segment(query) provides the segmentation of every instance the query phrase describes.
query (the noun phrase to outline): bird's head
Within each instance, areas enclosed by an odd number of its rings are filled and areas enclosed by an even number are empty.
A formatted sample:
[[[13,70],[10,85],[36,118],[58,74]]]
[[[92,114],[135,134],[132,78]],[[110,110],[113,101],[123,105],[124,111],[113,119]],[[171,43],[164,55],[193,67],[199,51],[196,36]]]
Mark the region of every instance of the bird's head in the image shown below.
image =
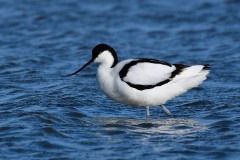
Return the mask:
[[[99,63],[103,65],[105,65],[111,68],[113,68],[118,62],[118,58],[116,53],[114,49],[108,45],[106,44],[97,44],[92,50],[92,58],[84,65],[78,70],[77,71],[70,74],[63,76],[66,77],[71,76],[75,74],[76,74],[81,71],[86,67],[93,62]]]

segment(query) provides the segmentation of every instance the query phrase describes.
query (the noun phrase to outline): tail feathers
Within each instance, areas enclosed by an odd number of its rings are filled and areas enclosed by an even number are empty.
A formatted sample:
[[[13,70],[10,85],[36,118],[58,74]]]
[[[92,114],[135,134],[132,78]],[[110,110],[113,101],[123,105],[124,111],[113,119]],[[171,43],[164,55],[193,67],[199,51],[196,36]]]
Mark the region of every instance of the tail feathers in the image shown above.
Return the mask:
[[[181,87],[182,87],[186,90],[190,89],[194,87],[196,87],[200,84],[205,80],[206,80],[208,73],[209,75],[210,68],[208,64],[204,64],[206,65],[196,65],[185,68],[180,74],[173,79],[176,83],[179,83]]]
[[[193,77],[197,75],[203,70],[204,66],[202,65],[196,65],[188,67],[187,67],[183,69],[181,73],[178,73],[180,74],[175,77],[177,78],[186,78]]]
[[[184,68],[181,73],[180,73],[175,77],[173,79],[174,82],[185,82],[193,80],[191,79],[197,77],[203,77],[199,79],[204,79],[205,81],[207,74],[208,76],[209,70],[210,68],[208,64],[204,64],[206,65],[196,65]]]
[[[210,70],[210,65],[208,64],[199,65],[189,66],[181,64],[173,64],[176,68],[176,69],[172,74],[170,78],[181,77],[191,77],[196,76],[200,74],[201,74],[202,71],[206,70]]]

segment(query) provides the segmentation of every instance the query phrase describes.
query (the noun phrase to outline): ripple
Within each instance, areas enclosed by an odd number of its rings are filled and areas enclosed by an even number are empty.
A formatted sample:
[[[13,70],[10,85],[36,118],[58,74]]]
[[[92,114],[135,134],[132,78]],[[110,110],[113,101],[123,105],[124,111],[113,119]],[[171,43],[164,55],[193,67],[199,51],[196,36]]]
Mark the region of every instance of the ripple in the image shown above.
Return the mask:
[[[239,126],[239,57],[240,50],[239,43],[240,39],[239,6],[237,0],[209,1],[195,0],[182,4],[183,1],[158,1],[154,0],[144,1],[108,1],[84,0],[80,2],[63,0],[53,1],[33,1],[2,0],[0,12],[0,72],[1,76],[0,85],[0,142],[1,150],[0,159],[59,159],[193,159],[239,159]],[[169,106],[175,106],[174,113],[180,112],[174,118],[163,115],[154,115],[149,119],[145,120],[145,110],[119,104],[108,99],[97,86],[96,77],[96,65],[89,66],[79,75],[63,79],[61,75],[75,71],[91,57],[91,48],[98,43],[107,43],[114,47],[118,53],[119,60],[137,57],[147,57],[176,63],[197,64],[208,63],[213,67],[209,77],[202,85],[168,102]]]
[[[43,129],[42,127],[42,132],[48,135],[50,135],[54,137],[64,138],[68,138],[68,136],[58,131],[52,127],[44,127]]]
[[[52,142],[44,141],[36,141],[35,143],[34,141],[34,146],[36,144],[38,146],[45,149],[62,149],[65,147],[63,146]]]
[[[197,100],[195,101],[184,103],[180,105],[179,104],[179,108],[181,106],[196,106],[208,104],[210,102],[206,101]]]
[[[147,133],[153,134],[158,133],[172,135],[181,135],[204,131],[207,130],[207,127],[197,121],[189,119],[173,119],[153,120],[146,120],[128,119],[104,118],[100,118],[100,122],[102,122],[106,128],[106,125],[108,129],[110,125],[111,127],[109,128],[119,128],[120,130],[122,124],[125,124],[124,127],[126,129],[130,132]]]
[[[83,114],[78,112],[69,112],[66,114],[70,117],[77,118],[81,118],[87,116]]]

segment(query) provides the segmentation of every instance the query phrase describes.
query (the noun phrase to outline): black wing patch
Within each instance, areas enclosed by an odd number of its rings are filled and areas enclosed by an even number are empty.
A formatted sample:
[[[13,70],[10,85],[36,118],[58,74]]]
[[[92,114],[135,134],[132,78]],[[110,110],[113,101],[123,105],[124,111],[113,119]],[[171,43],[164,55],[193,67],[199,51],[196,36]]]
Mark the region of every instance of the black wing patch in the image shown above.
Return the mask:
[[[133,84],[129,82],[123,81],[125,82],[131,87],[132,87],[139,90],[151,89],[158,86],[161,86],[171,81],[168,79],[167,80],[160,82],[154,85],[147,85]]]
[[[183,70],[185,68],[189,67],[189,66],[182,64],[173,64],[176,68],[176,70],[172,72],[171,76],[170,77],[171,79],[180,74]]]
[[[160,61],[153,59],[139,59],[132,61],[127,64],[123,67],[119,73],[119,75],[122,81],[123,81],[129,85],[129,86],[139,90],[151,89],[158,86],[161,86],[169,82],[171,80],[169,79],[166,80],[153,85],[147,85],[135,84],[128,82],[124,81],[124,77],[126,77],[128,72],[131,67],[139,63],[152,63],[165,65],[171,67],[172,65],[166,62]]]

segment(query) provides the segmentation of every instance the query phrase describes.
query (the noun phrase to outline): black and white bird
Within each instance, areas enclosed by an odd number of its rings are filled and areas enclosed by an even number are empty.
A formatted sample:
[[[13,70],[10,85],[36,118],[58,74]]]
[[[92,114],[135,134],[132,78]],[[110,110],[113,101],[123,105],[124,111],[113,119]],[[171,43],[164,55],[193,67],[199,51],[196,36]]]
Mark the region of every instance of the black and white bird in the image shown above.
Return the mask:
[[[149,107],[152,106],[161,105],[166,114],[171,115],[171,113],[164,105],[167,101],[183,93],[192,88],[196,87],[204,81],[209,73],[209,65],[195,65],[191,66],[180,64],[172,64],[154,59],[130,59],[119,62],[117,55],[114,49],[106,44],[99,44],[93,48],[92,52],[92,56],[91,60],[78,70],[71,74],[66,75],[65,77],[71,76],[83,70],[87,66],[93,62],[99,63],[100,64],[97,71],[97,79],[100,87],[105,94],[110,98],[118,102],[129,105],[142,107],[146,107],[146,114],[148,118],[150,116]]]

